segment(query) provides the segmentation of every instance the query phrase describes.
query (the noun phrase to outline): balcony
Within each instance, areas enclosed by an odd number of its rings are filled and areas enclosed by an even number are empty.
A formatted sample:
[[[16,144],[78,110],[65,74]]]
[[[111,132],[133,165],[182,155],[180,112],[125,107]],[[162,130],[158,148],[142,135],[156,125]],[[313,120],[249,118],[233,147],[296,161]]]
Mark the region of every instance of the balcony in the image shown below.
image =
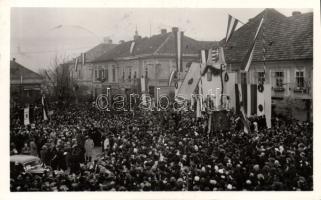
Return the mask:
[[[272,90],[273,88],[274,92],[284,92],[285,90],[285,88],[283,87],[273,87]]]
[[[293,92],[296,93],[300,93],[304,94],[308,93],[308,89],[304,87],[297,87],[295,88],[294,88]]]

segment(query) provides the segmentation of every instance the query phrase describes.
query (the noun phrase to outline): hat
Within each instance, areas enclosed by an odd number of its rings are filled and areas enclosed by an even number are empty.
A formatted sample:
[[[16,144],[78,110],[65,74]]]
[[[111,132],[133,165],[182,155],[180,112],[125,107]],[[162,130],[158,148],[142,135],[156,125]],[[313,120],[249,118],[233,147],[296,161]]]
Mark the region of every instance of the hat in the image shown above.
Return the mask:
[[[255,164],[253,167],[253,168],[255,171],[259,171],[260,168],[258,164]]]
[[[215,180],[210,180],[210,184],[215,185],[217,184],[217,181]]]
[[[257,175],[257,177],[259,180],[262,179],[264,180],[264,175],[260,173],[260,174]]]
[[[195,176],[194,179],[195,181],[199,181],[200,179],[200,177],[199,176]]]

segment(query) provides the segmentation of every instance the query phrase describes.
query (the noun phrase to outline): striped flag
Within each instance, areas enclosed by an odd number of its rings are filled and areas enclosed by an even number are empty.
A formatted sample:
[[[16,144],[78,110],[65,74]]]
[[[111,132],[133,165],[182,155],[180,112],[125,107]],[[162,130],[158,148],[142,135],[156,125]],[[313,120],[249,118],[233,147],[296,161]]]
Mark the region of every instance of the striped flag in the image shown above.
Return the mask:
[[[130,48],[130,54],[133,54],[134,47],[135,45],[135,41],[132,41]]]
[[[170,86],[173,80],[176,75],[177,72],[175,68],[173,71],[172,69],[172,73],[171,71],[170,75],[168,83],[168,86]]]
[[[141,87],[142,99],[143,105],[146,105],[147,104],[146,99],[146,78],[145,77],[141,77],[140,82],[141,80],[141,85],[140,83]]]
[[[82,65],[83,66],[85,65],[86,59],[85,61],[86,57],[85,59],[86,53],[81,53]]]
[[[78,67],[78,56],[75,60],[74,71],[76,71],[77,73]]]
[[[239,21],[239,20],[235,18],[230,15],[228,15],[228,23],[226,35],[225,40],[226,45],[232,36],[234,32]]]
[[[271,129],[271,85],[269,84],[264,84],[263,88],[263,92],[257,84],[237,84],[239,85],[242,96],[243,102],[244,102],[243,106],[244,114],[249,117],[253,115],[261,116],[265,116],[266,120],[267,127]],[[241,104],[237,99],[237,95],[236,98],[236,110],[240,112],[241,106],[242,102]]]
[[[247,96],[243,94],[242,88],[241,84],[235,84],[235,88],[236,106],[236,112],[240,115],[242,122],[244,126],[244,131],[245,133],[249,133],[250,131],[248,121],[246,117],[244,106],[245,104],[246,106],[247,101],[244,101],[243,97]]]
[[[248,51],[245,56],[242,62],[241,69],[244,69],[244,71],[248,72],[253,58],[253,55],[254,51],[257,38],[262,26],[264,19],[264,17],[262,17],[262,18],[259,25],[254,38],[252,42],[251,41],[250,49],[249,47]]]
[[[48,120],[47,109],[47,105],[44,94],[42,97],[42,101],[43,115],[43,119],[44,121]]]

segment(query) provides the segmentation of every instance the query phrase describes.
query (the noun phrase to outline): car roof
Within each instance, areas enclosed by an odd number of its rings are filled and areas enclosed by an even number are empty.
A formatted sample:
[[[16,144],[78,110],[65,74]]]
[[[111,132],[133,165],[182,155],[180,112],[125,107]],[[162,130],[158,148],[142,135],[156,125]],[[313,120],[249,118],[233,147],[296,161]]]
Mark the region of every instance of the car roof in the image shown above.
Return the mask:
[[[37,157],[32,155],[13,155],[11,156],[10,157],[10,162],[14,162],[23,163],[21,164],[28,162],[35,161],[33,160],[37,160],[41,159]]]

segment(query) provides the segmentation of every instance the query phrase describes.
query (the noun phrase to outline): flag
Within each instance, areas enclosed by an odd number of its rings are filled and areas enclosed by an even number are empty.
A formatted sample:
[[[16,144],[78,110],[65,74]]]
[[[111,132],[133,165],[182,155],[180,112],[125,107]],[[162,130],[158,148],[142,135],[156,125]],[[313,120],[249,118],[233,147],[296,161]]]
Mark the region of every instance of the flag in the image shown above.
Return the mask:
[[[177,73],[178,72],[174,69],[170,74],[169,81],[168,82],[168,86],[170,86],[173,80]]]
[[[264,84],[264,97],[265,101],[264,103],[265,115],[267,128],[271,128],[271,113],[272,107],[271,100],[272,102],[271,94],[272,90],[271,88],[271,84]]]
[[[44,121],[48,120],[47,109],[46,101],[44,95],[42,97],[42,101],[43,115],[43,120],[46,120]]]
[[[29,109],[30,111],[29,106],[26,108],[24,108],[24,125],[29,125],[30,123],[30,118]]]
[[[81,53],[82,65],[83,67],[85,64],[85,58],[86,54],[85,56],[86,53]]]
[[[140,82],[141,80],[141,85],[140,83],[141,87],[142,99],[143,105],[146,105],[147,101],[146,103],[146,78],[145,77],[141,77]]]
[[[241,69],[243,69],[247,72],[249,69],[251,62],[253,58],[253,55],[254,51],[257,38],[264,20],[264,17],[262,17],[262,18],[259,25],[254,38],[252,42],[251,43],[250,47],[243,60],[241,65]]]
[[[176,60],[177,72],[183,72],[182,63],[182,52],[183,40],[182,40],[184,33],[181,31],[176,31],[174,32],[175,40],[175,44],[176,56]]]
[[[239,20],[235,18],[230,15],[228,15],[228,23],[226,35],[225,39],[225,43],[227,44],[229,40],[232,36],[234,32],[239,21]]]
[[[203,93],[202,78],[200,78],[200,80],[197,87],[198,87],[198,92],[199,96],[198,94],[196,101],[197,99],[196,104],[196,117],[198,118],[202,117],[203,103]],[[199,66],[200,68],[199,72],[201,73],[202,64]]]
[[[244,126],[244,131],[245,133],[249,133],[250,129],[249,130],[249,125],[247,120],[244,108],[244,104],[246,104],[246,101],[243,100],[243,96],[245,96],[242,92],[241,84],[235,84],[236,107],[236,112],[240,115],[242,122]]]
[[[185,98],[190,98],[191,96],[194,92],[201,78],[200,69],[200,63],[197,63],[193,62],[190,67],[178,90],[177,95],[181,95],[179,96]]]
[[[208,59],[208,50],[201,50],[201,62],[202,64],[206,64]]]
[[[47,70],[45,70],[45,73],[47,77],[50,81],[52,81],[49,75]]]
[[[76,71],[77,73],[78,67],[78,56],[75,60],[74,71]]]
[[[130,54],[133,54],[134,47],[135,45],[135,41],[132,41],[130,48]]]

